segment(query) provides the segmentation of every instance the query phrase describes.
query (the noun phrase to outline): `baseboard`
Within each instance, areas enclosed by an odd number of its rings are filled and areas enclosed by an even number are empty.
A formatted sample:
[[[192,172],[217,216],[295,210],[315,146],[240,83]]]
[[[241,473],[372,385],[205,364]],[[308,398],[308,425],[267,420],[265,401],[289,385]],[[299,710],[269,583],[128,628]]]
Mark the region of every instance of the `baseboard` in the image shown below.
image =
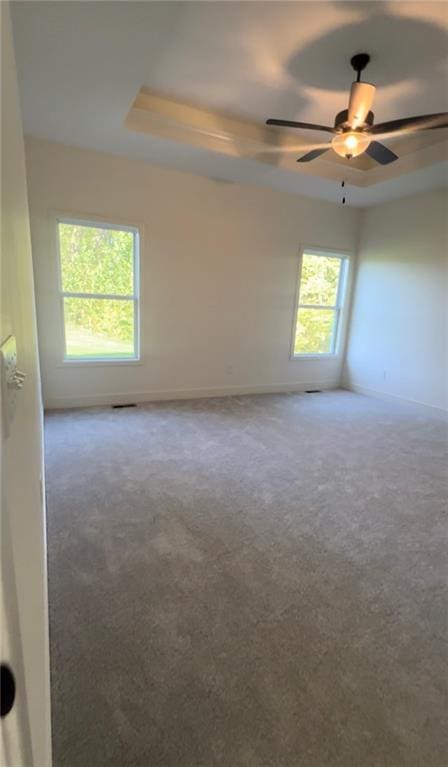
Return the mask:
[[[448,411],[442,408],[418,401],[402,397],[401,396],[366,387],[353,383],[343,382],[340,387],[359,394],[373,397],[387,401],[398,403],[399,402],[412,408],[415,414],[440,419],[444,421],[448,421]]]
[[[265,385],[248,385],[216,387],[204,387],[189,389],[178,389],[142,392],[115,393],[96,395],[57,397],[50,397],[45,400],[45,410],[78,408],[133,403],[140,403],[160,401],[172,401],[184,399],[193,399],[256,394],[285,393],[303,392],[310,389],[331,390],[339,387],[339,379],[330,379],[325,381],[292,383],[277,383]]]

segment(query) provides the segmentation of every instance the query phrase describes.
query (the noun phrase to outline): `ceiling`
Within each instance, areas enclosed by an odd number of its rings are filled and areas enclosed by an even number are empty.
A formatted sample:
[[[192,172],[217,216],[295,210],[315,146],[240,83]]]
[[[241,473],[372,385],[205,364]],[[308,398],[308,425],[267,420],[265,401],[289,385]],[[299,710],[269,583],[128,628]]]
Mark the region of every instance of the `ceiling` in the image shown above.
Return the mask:
[[[444,185],[448,176],[446,131],[431,131],[431,140],[420,138],[404,148],[406,156],[384,173],[368,162],[347,170],[346,161],[318,162],[299,167],[291,153],[260,153],[225,150],[220,142],[190,140],[178,131],[155,129],[153,120],[136,126],[130,119],[138,92],[147,92],[252,126],[260,129],[268,116],[332,124],[336,113],[345,107],[353,74],[348,61],[353,53],[366,50],[372,58],[366,79],[378,85],[374,108],[376,122],[410,115],[448,111],[448,75],[446,61],[448,21],[448,4],[441,2],[239,2],[34,2],[12,2],[14,32],[25,133],[31,135],[72,145],[135,158],[229,181],[267,185],[287,191],[336,201],[340,200],[340,183],[346,174],[348,204],[363,206]],[[290,143],[316,141],[315,135],[307,133],[280,139]]]

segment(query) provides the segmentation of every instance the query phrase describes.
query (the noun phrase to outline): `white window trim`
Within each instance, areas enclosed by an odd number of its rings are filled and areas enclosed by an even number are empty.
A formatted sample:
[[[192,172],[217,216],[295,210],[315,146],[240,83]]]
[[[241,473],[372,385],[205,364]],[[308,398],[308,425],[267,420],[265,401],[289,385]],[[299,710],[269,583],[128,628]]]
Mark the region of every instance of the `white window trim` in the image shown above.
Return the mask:
[[[302,246],[299,253],[296,280],[296,285],[290,349],[290,361],[316,360],[329,360],[339,358],[342,349],[348,293],[350,265],[352,254],[327,248]],[[337,292],[336,305],[300,304],[300,295],[301,281],[303,257],[305,253],[311,255],[333,257],[341,260],[341,269]],[[332,345],[332,351],[325,353],[295,353],[295,344],[298,314],[299,308],[332,309],[336,314],[336,320],[333,326]]]
[[[140,356],[140,251],[141,235],[139,227],[111,222],[103,219],[99,220],[78,216],[56,215],[56,239],[58,284],[61,326],[62,349],[61,360],[58,366],[66,367],[67,366],[138,365],[142,364]],[[133,294],[125,295],[73,292],[63,290],[62,281],[62,268],[60,247],[59,224],[69,224],[109,230],[132,232],[133,236],[133,282],[134,290]],[[78,298],[106,300],[108,299],[133,301],[134,313],[134,357],[117,358],[104,355],[96,357],[81,357],[71,358],[66,356],[66,340],[64,306],[64,298],[72,298]]]

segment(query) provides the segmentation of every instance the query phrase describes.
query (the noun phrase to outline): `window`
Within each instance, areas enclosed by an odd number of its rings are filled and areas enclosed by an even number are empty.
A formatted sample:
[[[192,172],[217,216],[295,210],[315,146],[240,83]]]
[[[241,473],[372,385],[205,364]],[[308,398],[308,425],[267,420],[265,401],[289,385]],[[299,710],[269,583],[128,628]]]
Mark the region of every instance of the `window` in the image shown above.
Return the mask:
[[[334,355],[337,350],[348,265],[348,257],[339,255],[305,249],[302,256],[299,280],[297,312],[295,318],[293,356]]]
[[[139,236],[137,228],[65,219],[59,219],[58,224],[58,233],[60,264],[60,278],[65,344],[64,359],[68,361],[123,360],[138,360],[138,259]]]

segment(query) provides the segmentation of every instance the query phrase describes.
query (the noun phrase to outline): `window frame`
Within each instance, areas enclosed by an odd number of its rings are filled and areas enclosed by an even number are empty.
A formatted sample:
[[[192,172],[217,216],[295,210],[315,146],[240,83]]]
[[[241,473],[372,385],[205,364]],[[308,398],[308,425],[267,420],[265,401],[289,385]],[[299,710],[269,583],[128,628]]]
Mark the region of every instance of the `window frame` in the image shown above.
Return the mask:
[[[347,302],[350,266],[352,254],[348,252],[320,247],[303,245],[299,252],[296,280],[295,300],[294,304],[290,351],[290,361],[335,359],[340,356],[342,349],[342,343],[345,330],[345,319]],[[300,296],[303,258],[305,254],[316,256],[338,258],[341,262],[341,267],[335,305],[300,304]],[[302,352],[295,353],[295,343],[297,328],[298,315],[300,308],[323,309],[329,309],[334,312],[336,318],[333,325],[332,340],[332,348],[330,352]]]
[[[61,328],[62,351],[60,365],[64,367],[68,365],[83,366],[110,365],[141,365],[140,306],[141,299],[140,288],[140,266],[141,228],[138,226],[89,217],[73,215],[57,214],[55,218],[57,266],[57,272]],[[81,293],[63,290],[62,277],[62,267],[59,228],[59,224],[68,224],[109,230],[131,232],[133,236],[133,294],[125,295],[119,294]],[[66,333],[64,303],[64,298],[73,298],[123,300],[133,302],[134,331],[134,356],[130,357],[93,356],[79,357],[67,357]]]

